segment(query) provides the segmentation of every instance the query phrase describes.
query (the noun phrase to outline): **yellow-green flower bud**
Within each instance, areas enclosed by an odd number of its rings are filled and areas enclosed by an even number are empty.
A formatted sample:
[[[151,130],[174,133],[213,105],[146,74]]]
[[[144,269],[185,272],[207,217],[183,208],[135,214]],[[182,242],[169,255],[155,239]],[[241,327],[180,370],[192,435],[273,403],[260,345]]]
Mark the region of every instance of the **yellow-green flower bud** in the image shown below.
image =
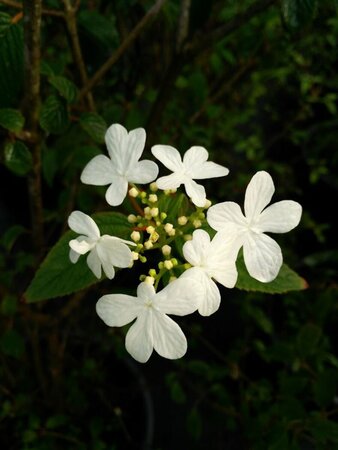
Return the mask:
[[[140,240],[141,236],[140,232],[136,231],[133,231],[130,236],[131,238],[134,242],[138,242]]]
[[[146,284],[154,285],[155,281],[155,279],[151,276],[146,276],[144,282],[148,283]]]
[[[201,220],[197,219],[196,218],[193,222],[193,226],[196,228],[200,228],[202,225],[202,224]]]
[[[165,260],[163,264],[164,264],[164,266],[167,270],[171,270],[174,267],[172,262],[169,260]]]
[[[135,187],[132,187],[129,191],[129,195],[134,198],[136,198],[138,196],[139,192]]]
[[[127,219],[129,223],[134,223],[138,220],[136,215],[132,214],[128,215]]]
[[[167,218],[167,214],[165,212],[161,212],[160,216],[161,220],[165,220]]]
[[[150,249],[153,247],[153,243],[149,240],[145,242],[144,241],[144,245],[145,249],[149,250]]]
[[[171,261],[174,267],[178,265],[178,262],[176,258],[172,258]]]
[[[149,187],[152,192],[154,192],[158,191],[158,187],[156,183],[157,182],[152,182]]]
[[[164,225],[164,229],[168,234],[174,229],[173,224],[169,223],[167,223]]]
[[[164,245],[161,250],[162,250],[162,254],[165,256],[169,256],[171,253],[171,247],[168,245]]]
[[[155,228],[154,227],[150,225],[150,226],[147,227],[146,230],[148,234],[151,234],[155,232]]]
[[[156,231],[152,233],[150,237],[151,242],[155,243],[156,242],[157,242],[160,236]]]
[[[185,216],[180,216],[178,219],[178,224],[182,226],[186,225],[187,221],[188,223],[188,218]]]
[[[133,261],[138,260],[139,258],[139,253],[138,253],[134,251],[131,252]]]
[[[149,271],[149,275],[154,278],[155,278],[157,274],[155,269],[150,269]]]
[[[152,217],[157,217],[159,213],[159,209],[156,207],[154,207],[150,209],[150,213]]]
[[[158,201],[158,198],[156,194],[150,194],[148,198],[149,198],[149,202],[154,203]]]

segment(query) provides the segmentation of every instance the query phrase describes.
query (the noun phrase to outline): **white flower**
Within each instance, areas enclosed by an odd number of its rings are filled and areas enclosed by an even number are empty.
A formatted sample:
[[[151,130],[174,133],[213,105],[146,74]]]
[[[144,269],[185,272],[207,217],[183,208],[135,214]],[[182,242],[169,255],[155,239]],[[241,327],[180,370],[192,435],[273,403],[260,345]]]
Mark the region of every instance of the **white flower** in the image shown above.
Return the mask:
[[[179,152],[173,147],[166,145],[154,145],[151,150],[154,156],[173,172],[173,174],[159,178],[156,182],[157,186],[162,190],[175,189],[184,184],[186,192],[196,206],[200,207],[204,207],[206,202],[206,195],[204,187],[193,180],[196,179],[204,179],[224,176],[229,173],[229,169],[207,160],[209,155],[205,148],[198,146],[193,146],[184,154],[183,161]]]
[[[157,177],[158,171],[158,166],[154,162],[147,160],[139,161],[144,148],[146,136],[145,130],[141,128],[136,129],[129,132],[122,126],[118,124],[114,124],[108,128],[105,136],[105,140],[110,158],[103,155],[99,155],[93,158],[85,167],[81,175],[81,181],[86,184],[99,186],[110,185],[106,192],[106,199],[108,203],[113,206],[120,205],[123,201],[127,194],[128,188],[128,183],[133,183],[146,184],[152,181]]]
[[[68,219],[69,227],[74,231],[80,234],[80,236],[69,242],[70,250],[69,257],[72,263],[76,263],[81,255],[88,253],[87,259],[87,263],[90,269],[97,278],[101,278],[101,267],[109,279],[113,278],[115,274],[114,266],[121,268],[127,268],[133,260],[131,251],[126,244],[131,245],[136,245],[132,242],[123,240],[117,237],[106,235],[101,236],[99,229],[93,219],[89,216],[79,211],[73,211]]]
[[[183,253],[185,258],[193,267],[185,271],[181,277],[193,279],[198,283],[203,294],[198,305],[198,310],[201,315],[208,316],[214,313],[219,308],[221,297],[217,286],[213,279],[227,288],[233,288],[237,280],[237,271],[235,262],[238,251],[238,245],[232,233],[224,232],[218,232],[211,241],[208,233],[203,230],[195,230],[192,236],[192,240],[186,242],[183,247]]]
[[[301,205],[294,201],[286,200],[275,203],[266,208],[270,201],[275,190],[272,178],[266,171],[260,171],[253,176],[246,189],[244,206],[245,216],[243,214],[239,205],[233,202],[224,202],[213,206],[208,210],[207,221],[216,230],[223,230],[230,224],[235,227],[234,233],[238,236],[243,247],[244,260],[249,274],[254,278],[262,282],[270,282],[277,276],[283,261],[281,250],[278,244],[264,232],[283,233],[288,232],[298,225],[301,217],[302,209]]]
[[[187,351],[187,341],[181,329],[167,314],[172,314],[180,316],[192,313],[196,310],[196,305],[192,297],[192,289],[188,280],[176,280],[168,285],[161,291],[157,293],[152,285],[144,282],[137,287],[137,297],[121,294],[105,295],[98,300],[96,307],[97,315],[109,326],[123,326],[136,319],[135,323],[129,328],[125,342],[127,351],[138,361],[144,363],[149,359],[154,349],[160,356],[170,359],[176,359],[182,357]]]

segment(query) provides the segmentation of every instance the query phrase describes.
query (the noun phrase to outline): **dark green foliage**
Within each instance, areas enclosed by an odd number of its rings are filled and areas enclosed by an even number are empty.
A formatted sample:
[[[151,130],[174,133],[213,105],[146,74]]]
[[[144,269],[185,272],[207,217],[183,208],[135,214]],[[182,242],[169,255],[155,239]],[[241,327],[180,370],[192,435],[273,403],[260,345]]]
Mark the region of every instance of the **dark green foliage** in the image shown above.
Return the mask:
[[[24,96],[24,36],[21,9],[0,3],[0,148],[1,155],[0,242],[0,447],[8,450],[130,450],[134,449],[325,450],[338,449],[337,402],[338,387],[336,201],[337,196],[338,0],[294,0],[192,1],[185,41],[178,47],[178,33],[184,30],[180,0],[167,1],[93,88],[94,106],[82,91],[84,84],[64,18],[48,14],[48,10],[63,11],[64,1],[46,0],[42,19],[39,122],[36,132],[29,129],[28,113],[21,112]],[[222,299],[219,311],[207,319],[196,314],[175,318],[188,338],[188,352],[182,360],[168,361],[153,355],[145,366],[128,358],[124,343],[127,328],[107,328],[95,314],[95,302],[104,294],[124,292],[134,296],[140,273],[158,265],[152,251],[141,269],[118,271],[113,282],[103,279],[99,282],[85,265],[86,255],[73,265],[68,259],[69,239],[76,235],[67,229],[67,219],[72,210],[81,210],[94,217],[101,231],[128,239],[133,226],[121,214],[138,214],[130,200],[120,209],[109,208],[104,198],[105,188],[80,184],[80,172],[92,157],[106,153],[104,134],[111,123],[120,123],[129,129],[144,126],[148,132],[144,157],[151,159],[150,146],[161,143],[177,147],[182,153],[194,144],[207,147],[210,159],[231,169],[228,177],[202,181],[212,202],[243,201],[246,185],[256,171],[267,170],[274,179],[276,190],[273,201],[292,199],[300,202],[304,210],[300,226],[286,235],[272,235],[282,248],[284,261],[279,277],[269,285],[250,279],[240,258],[237,289],[221,289]],[[80,8],[74,12],[85,70],[89,79],[113,55],[156,0],[125,0],[113,1],[71,1]],[[37,170],[40,174],[43,206],[44,243],[37,247],[32,226],[37,221],[30,181]],[[168,220],[190,211],[186,195],[178,194],[161,198],[160,210],[169,211]],[[41,162],[33,151],[41,145]],[[183,238],[177,242],[177,252],[182,252]],[[252,17],[245,17],[248,11],[256,9]]]

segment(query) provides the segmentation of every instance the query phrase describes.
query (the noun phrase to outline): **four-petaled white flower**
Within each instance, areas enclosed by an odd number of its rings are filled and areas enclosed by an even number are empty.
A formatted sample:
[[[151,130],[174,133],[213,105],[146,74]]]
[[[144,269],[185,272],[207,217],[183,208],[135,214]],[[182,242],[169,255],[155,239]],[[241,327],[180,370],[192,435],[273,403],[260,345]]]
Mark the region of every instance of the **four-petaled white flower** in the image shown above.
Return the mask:
[[[288,200],[278,202],[266,207],[270,202],[275,189],[271,176],[266,171],[260,171],[253,176],[246,189],[244,206],[245,216],[243,214],[239,205],[233,202],[225,202],[214,205],[208,210],[207,221],[217,231],[226,229],[231,223],[231,229],[239,238],[243,247],[244,260],[249,274],[254,278],[262,282],[269,282],[276,278],[283,261],[281,249],[275,240],[263,233],[267,232],[278,233],[285,233],[297,226],[301,218],[302,208],[300,204],[294,201]]]
[[[101,186],[110,184],[105,196],[108,203],[112,206],[120,205],[123,201],[127,194],[128,188],[128,183],[146,184],[151,182],[158,176],[158,167],[155,162],[148,160],[139,161],[145,145],[146,133],[143,128],[134,129],[128,133],[124,127],[118,124],[114,124],[108,128],[105,136],[105,140],[110,158],[103,155],[99,155],[93,158],[85,167],[81,175],[81,181],[86,184]]]
[[[219,290],[213,279],[227,288],[233,288],[237,280],[237,271],[235,263],[238,251],[238,246],[231,232],[218,232],[211,241],[208,232],[201,230],[195,230],[192,236],[192,240],[186,242],[183,247],[183,253],[185,258],[193,267],[185,271],[182,276],[183,279],[187,277],[196,281],[202,294],[198,306],[199,313],[204,316],[208,316],[214,313],[219,307],[221,298]]]
[[[131,251],[126,244],[131,245],[136,245],[132,242],[108,235],[101,236],[99,229],[94,220],[89,216],[79,211],[73,211],[68,219],[69,228],[81,235],[69,242],[70,250],[69,256],[72,263],[76,263],[81,255],[88,253],[87,259],[87,263],[90,269],[97,278],[101,278],[101,267],[110,280],[114,277],[115,273],[114,267],[125,268],[131,264],[132,260],[132,255]]]
[[[167,176],[161,177],[156,181],[157,187],[163,190],[177,188],[182,184],[184,184],[186,192],[196,206],[200,207],[204,207],[206,203],[206,193],[204,187],[193,180],[196,179],[205,179],[225,176],[230,172],[227,168],[207,160],[209,155],[205,148],[198,146],[193,146],[184,154],[183,161],[179,152],[173,147],[166,145],[154,145],[151,150],[154,156],[173,173]]]
[[[129,328],[125,342],[127,351],[138,361],[143,363],[148,361],[154,349],[160,356],[170,359],[176,359],[182,357],[187,351],[187,341],[181,329],[167,314],[172,314],[180,316],[190,314],[196,310],[196,303],[193,297],[195,294],[191,280],[175,280],[157,293],[151,284],[143,282],[137,287],[137,297],[121,294],[105,295],[98,300],[96,307],[97,315],[109,326],[123,326],[136,319],[135,323]]]

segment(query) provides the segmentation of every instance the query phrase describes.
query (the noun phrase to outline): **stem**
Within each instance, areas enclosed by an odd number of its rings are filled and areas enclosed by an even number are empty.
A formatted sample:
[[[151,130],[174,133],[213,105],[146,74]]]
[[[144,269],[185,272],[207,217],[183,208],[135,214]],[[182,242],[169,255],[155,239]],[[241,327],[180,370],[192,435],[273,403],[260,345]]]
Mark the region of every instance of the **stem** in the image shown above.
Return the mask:
[[[73,52],[74,59],[76,64],[79,71],[80,76],[82,85],[85,86],[88,84],[88,77],[84,61],[77,28],[76,13],[78,8],[78,4],[73,7],[70,0],[63,0],[65,8],[65,18],[68,31],[71,41]],[[91,94],[90,88],[86,91],[85,95],[87,99],[88,105],[91,111],[95,111],[96,109],[92,93]]]
[[[33,141],[29,146],[32,152],[33,166],[32,171],[28,179],[28,187],[29,193],[33,240],[38,252],[38,259],[42,252],[44,245],[43,218],[43,211],[41,181],[41,142],[38,134],[39,118],[40,96],[40,36],[42,5],[42,0],[24,0],[23,4],[24,22],[25,48],[25,96],[23,100],[22,108],[26,119],[26,127],[28,132],[34,137]]]
[[[182,0],[181,5],[181,9],[178,27],[177,37],[176,48],[179,52],[188,35],[189,29],[190,10],[191,4],[191,0]]]
[[[63,12],[61,11],[49,9],[42,8],[42,15],[46,15],[58,17],[63,18],[64,16]],[[22,9],[23,7],[22,3],[17,2],[13,0],[0,0],[0,3],[5,4],[3,5],[9,6],[16,9]]]
[[[148,11],[143,17],[139,23],[135,26],[120,46],[111,56],[97,71],[93,76],[85,85],[80,93],[79,97],[80,99],[88,93],[105,75],[137,38],[141,32],[152,18],[159,12],[166,0],[158,0]]]

